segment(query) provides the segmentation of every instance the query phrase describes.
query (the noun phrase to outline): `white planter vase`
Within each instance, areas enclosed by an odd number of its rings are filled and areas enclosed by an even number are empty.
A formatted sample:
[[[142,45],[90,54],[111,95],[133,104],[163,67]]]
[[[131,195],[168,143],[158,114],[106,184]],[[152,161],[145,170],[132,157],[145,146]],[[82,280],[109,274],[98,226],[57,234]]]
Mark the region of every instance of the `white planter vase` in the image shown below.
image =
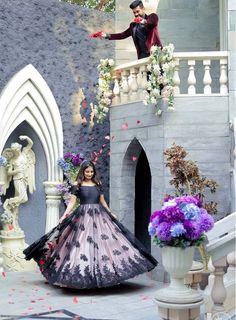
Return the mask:
[[[191,268],[193,261],[194,247],[188,247],[184,249],[176,247],[162,247],[162,262],[165,269],[170,275],[170,285],[157,291],[156,300],[171,303],[194,303],[202,300],[202,295],[196,290],[186,287],[184,283],[184,277]]]

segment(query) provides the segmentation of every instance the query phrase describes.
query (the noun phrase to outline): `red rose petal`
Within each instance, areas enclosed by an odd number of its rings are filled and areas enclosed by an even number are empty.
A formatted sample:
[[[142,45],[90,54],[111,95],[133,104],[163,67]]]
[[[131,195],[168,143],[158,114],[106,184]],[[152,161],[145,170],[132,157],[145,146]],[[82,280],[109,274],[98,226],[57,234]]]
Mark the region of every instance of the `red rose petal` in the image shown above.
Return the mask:
[[[128,128],[128,123],[123,123],[125,124],[122,124],[121,128],[124,130],[127,130]]]
[[[73,303],[76,304],[79,302],[78,298],[76,297],[73,298]]]

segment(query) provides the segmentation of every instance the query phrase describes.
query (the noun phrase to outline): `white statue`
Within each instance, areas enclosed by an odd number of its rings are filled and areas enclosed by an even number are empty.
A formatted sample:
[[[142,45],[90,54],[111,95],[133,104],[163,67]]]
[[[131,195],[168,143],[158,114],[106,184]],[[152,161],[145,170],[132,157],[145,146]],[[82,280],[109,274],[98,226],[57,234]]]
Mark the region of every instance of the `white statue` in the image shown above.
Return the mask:
[[[20,136],[19,139],[22,140],[26,140],[28,144],[22,149],[22,145],[16,142],[11,144],[11,147],[4,150],[2,154],[7,160],[7,166],[3,167],[2,168],[3,177],[2,178],[4,183],[3,188],[3,194],[6,194],[6,191],[9,187],[11,180],[13,180],[14,188],[14,197],[5,200],[3,207],[5,211],[1,216],[0,219],[3,225],[4,230],[4,223],[11,224],[12,226],[13,232],[22,232],[19,226],[18,221],[18,209],[19,205],[28,201],[27,190],[32,194],[35,189],[35,155],[32,149],[33,143],[31,139],[27,136]]]

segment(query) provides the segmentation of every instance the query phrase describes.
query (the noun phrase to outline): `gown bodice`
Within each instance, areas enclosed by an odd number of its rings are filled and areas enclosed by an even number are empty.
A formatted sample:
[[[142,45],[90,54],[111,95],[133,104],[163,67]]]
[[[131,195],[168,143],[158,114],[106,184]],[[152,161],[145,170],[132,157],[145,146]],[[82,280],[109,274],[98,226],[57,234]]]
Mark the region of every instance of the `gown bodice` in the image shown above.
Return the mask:
[[[102,194],[102,190],[99,189],[98,186],[80,186],[79,188],[77,187],[73,187],[72,191],[70,192],[80,199],[80,205],[87,204],[98,204],[100,201],[100,195]]]

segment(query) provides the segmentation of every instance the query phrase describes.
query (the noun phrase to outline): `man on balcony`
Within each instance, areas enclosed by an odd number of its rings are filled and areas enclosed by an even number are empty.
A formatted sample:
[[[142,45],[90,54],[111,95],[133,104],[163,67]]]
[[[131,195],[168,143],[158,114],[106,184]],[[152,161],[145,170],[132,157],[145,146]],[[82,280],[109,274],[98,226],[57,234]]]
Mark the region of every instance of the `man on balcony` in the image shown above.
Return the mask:
[[[123,32],[120,33],[110,34],[102,32],[101,33],[100,37],[111,40],[121,40],[126,38],[132,36],[137,52],[138,59],[141,59],[150,56],[150,50],[153,45],[157,46],[162,47],[161,41],[159,36],[158,27],[158,17],[154,12],[149,15],[145,14],[145,9],[142,1],[136,0],[130,4],[130,9],[132,9],[134,15],[134,19],[130,24],[129,28]]]

